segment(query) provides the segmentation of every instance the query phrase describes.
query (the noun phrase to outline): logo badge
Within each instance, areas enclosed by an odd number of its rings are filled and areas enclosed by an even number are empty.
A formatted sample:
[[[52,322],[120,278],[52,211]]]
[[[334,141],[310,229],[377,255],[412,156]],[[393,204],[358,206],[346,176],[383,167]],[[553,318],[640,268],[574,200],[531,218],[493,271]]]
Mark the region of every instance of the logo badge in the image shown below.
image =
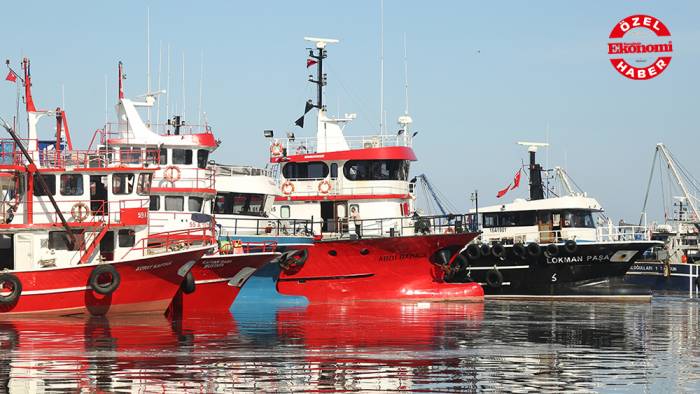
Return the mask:
[[[609,37],[611,41],[608,44],[608,52],[612,66],[622,75],[632,80],[646,80],[654,78],[662,73],[668,66],[671,60],[672,48],[671,34],[666,26],[657,18],[647,15],[632,15],[620,21],[612,30]]]

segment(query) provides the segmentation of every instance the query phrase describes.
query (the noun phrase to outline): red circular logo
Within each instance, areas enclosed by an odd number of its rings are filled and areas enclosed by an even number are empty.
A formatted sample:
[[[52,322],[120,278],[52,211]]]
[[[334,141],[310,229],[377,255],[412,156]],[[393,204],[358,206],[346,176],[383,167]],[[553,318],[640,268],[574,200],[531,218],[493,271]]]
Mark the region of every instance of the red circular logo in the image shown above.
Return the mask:
[[[608,52],[612,66],[622,75],[633,80],[646,80],[654,78],[663,72],[668,66],[671,60],[672,46],[671,35],[667,27],[655,17],[647,15],[632,15],[622,20],[614,27],[609,36],[611,40],[608,44]]]

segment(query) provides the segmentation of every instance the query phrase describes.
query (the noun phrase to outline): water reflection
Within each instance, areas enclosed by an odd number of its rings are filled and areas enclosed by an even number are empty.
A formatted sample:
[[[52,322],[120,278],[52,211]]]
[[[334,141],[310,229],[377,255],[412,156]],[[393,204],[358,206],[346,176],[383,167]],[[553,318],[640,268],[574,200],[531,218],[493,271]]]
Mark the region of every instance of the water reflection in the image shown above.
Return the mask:
[[[697,343],[700,332],[697,302],[664,297],[650,304],[489,302],[483,303],[369,303],[278,308],[236,308],[233,314],[201,316],[174,321],[158,316],[95,318],[17,319],[0,321],[0,384],[14,392],[79,391],[174,391],[219,392],[249,390],[274,391],[326,390],[525,391],[694,391],[700,383],[700,354]]]

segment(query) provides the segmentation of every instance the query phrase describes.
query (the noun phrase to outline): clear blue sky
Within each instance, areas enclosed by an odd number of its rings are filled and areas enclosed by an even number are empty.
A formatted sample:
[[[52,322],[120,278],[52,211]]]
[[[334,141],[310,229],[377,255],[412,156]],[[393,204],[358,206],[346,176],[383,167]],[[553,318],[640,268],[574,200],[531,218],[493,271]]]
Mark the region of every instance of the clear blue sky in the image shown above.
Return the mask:
[[[482,204],[496,203],[495,192],[509,183],[526,152],[515,144],[517,140],[544,140],[549,124],[549,165],[564,165],[580,186],[599,199],[613,218],[638,219],[655,142],[664,141],[693,173],[700,175],[697,143],[700,55],[700,3],[687,1],[528,1],[419,1],[385,0],[385,102],[390,130],[398,129],[394,121],[403,111],[403,34],[408,36],[410,111],[419,134],[414,143],[420,161],[413,166],[413,174],[425,172],[456,206],[467,209],[469,192],[479,188]],[[24,18],[20,5],[3,19],[3,55],[17,65],[22,55],[31,56],[36,102],[40,108],[53,108],[61,103],[61,86],[65,86],[65,102],[74,138],[85,146],[93,131],[104,123],[104,77],[109,77],[110,112],[116,92],[116,61],[124,60],[128,77],[126,91],[132,97],[145,92],[146,56],[145,31],[146,8],[150,6],[153,85],[157,84],[159,43],[171,45],[171,100],[181,108],[181,66],[183,50],[186,55],[187,118],[196,123],[199,82],[200,53],[204,51],[204,110],[223,144],[215,157],[218,161],[264,165],[268,149],[261,130],[272,128],[279,134],[289,130],[313,92],[306,80],[304,35],[339,38],[342,43],[329,47],[327,104],[331,113],[357,112],[358,118],[347,130],[348,134],[366,134],[377,130],[379,117],[379,0],[315,2],[151,1],[91,2],[34,2]],[[652,81],[632,81],[619,76],[610,65],[607,52],[608,33],[619,19],[638,12],[654,15],[663,21],[672,33],[674,52],[670,68]],[[0,112],[6,119],[14,113],[15,90],[11,83],[0,83]],[[526,196],[525,187],[507,197]],[[312,134],[309,127],[296,135]]]

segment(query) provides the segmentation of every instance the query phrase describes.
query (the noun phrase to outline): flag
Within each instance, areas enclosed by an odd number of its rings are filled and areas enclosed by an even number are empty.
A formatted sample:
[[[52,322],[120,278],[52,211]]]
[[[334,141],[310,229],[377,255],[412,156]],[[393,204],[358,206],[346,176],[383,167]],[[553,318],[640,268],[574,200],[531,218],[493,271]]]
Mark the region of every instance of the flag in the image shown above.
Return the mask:
[[[12,82],[16,82],[17,78],[17,76],[14,71],[10,70],[7,76],[6,75],[6,80]]]
[[[314,106],[311,101],[312,100],[310,100],[305,103],[305,108],[304,115],[310,111],[310,110],[314,108]]]
[[[300,127],[303,128],[304,126],[304,118],[303,114],[300,118],[295,121],[295,125]]]
[[[518,187],[520,183],[521,174],[521,170],[519,169],[514,178],[513,185],[511,189],[512,190]]]
[[[501,198],[502,197],[510,190],[511,186],[511,184],[510,183],[507,187],[497,192],[497,198]]]
[[[316,60],[311,59],[307,59],[307,68],[308,68],[318,63]]]

